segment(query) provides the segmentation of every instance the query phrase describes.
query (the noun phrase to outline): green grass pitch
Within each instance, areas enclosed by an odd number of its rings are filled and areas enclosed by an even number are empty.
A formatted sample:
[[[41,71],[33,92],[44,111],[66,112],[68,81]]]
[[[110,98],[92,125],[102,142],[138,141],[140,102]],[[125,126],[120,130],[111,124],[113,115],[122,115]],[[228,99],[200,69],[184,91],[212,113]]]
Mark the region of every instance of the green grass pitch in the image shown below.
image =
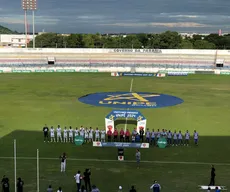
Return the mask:
[[[141,168],[137,171],[134,159],[135,149],[125,149],[125,162],[117,162],[117,148],[94,148],[90,145],[85,145],[78,147],[68,143],[44,143],[42,129],[45,124],[56,126],[82,126],[80,125],[104,128],[104,118],[113,109],[91,106],[78,102],[77,98],[89,93],[116,91],[129,91],[132,77],[110,77],[110,74],[58,73],[46,74],[0,74],[0,97],[1,101],[0,114],[0,173],[8,176],[11,181],[11,190],[13,190],[14,167],[13,160],[13,139],[17,139],[17,174],[25,181],[25,191],[30,192],[36,191],[36,149],[40,150],[40,191],[44,191],[50,183],[56,189],[61,185],[64,192],[76,191],[75,181],[73,175],[79,170],[83,171],[86,167],[92,169],[92,183],[97,185],[102,192],[116,192],[119,185],[123,186],[124,191],[128,191],[131,185],[135,185],[138,192],[147,192],[154,179],[159,181],[165,192],[190,192],[199,191],[197,185],[207,185],[209,181],[211,163],[216,163],[216,184],[229,187],[230,169],[230,80],[229,76],[211,76],[207,75],[201,76],[193,75],[186,77],[171,77],[161,78],[135,77],[133,83],[133,91],[161,93],[174,95],[183,99],[183,104],[172,107],[157,109],[145,109],[139,110],[147,117],[147,126],[152,129],[164,128],[174,130],[188,130],[192,133],[195,128],[201,136],[199,146],[179,147],[171,147],[164,149],[153,148],[141,150],[142,156]],[[63,152],[67,153],[69,160],[67,158],[67,174],[61,174],[59,156]],[[129,125],[131,129],[135,125]]]

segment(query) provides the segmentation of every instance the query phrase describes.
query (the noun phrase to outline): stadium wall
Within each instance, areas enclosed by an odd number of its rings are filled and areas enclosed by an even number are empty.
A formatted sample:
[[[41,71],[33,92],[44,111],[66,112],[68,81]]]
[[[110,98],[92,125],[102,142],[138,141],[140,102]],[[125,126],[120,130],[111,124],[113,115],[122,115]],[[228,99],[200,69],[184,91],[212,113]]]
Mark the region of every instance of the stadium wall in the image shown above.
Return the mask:
[[[30,48],[2,48],[0,51],[0,72],[76,72],[128,72],[132,71],[139,72],[150,72],[155,73],[159,71],[217,71],[214,73],[229,72],[230,70],[230,50],[205,50],[183,49],[83,49],[53,48],[38,48],[34,49]],[[215,64],[218,59],[224,61],[224,68],[216,69]],[[55,65],[51,66],[47,64],[47,59],[50,57],[56,58]]]
[[[180,54],[203,55],[215,55],[217,51],[217,50],[206,50],[198,49],[200,50],[192,49],[118,49],[99,49],[93,48],[95,49],[85,48],[77,48],[73,49],[65,48],[35,48],[37,49],[29,48],[0,48],[0,54],[3,53],[8,53],[6,54],[15,53],[65,53],[84,53],[88,54],[93,53],[117,53],[126,54],[131,53],[140,54],[144,53],[145,54]],[[219,55],[229,55],[230,57],[230,50],[218,50],[218,56]]]
[[[109,68],[82,68],[74,67],[70,68],[66,67],[62,67],[42,68],[38,67],[22,68],[17,68],[3,67],[5,68],[0,68],[0,73],[46,73],[63,72],[74,73],[78,72],[87,73],[92,73],[103,72],[110,73],[125,72],[130,73],[132,70],[129,68],[115,68],[117,67]],[[225,75],[230,75],[230,70],[206,70],[186,69],[181,70],[175,69],[169,69],[156,68],[152,69],[140,69],[131,73],[143,73],[162,74],[177,73],[182,74],[180,73],[193,74],[206,74]]]

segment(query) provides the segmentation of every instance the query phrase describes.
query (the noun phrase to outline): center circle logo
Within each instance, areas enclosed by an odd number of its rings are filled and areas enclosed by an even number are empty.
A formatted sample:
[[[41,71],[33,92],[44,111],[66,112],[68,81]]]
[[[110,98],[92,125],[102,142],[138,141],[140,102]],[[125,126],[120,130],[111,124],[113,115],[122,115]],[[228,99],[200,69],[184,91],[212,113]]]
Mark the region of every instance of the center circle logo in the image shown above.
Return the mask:
[[[83,103],[92,105],[97,106],[109,107],[114,108],[159,108],[177,105],[183,103],[183,100],[177,97],[169,95],[164,94],[160,94],[145,92],[101,92],[99,93],[94,93],[83,96],[78,99],[79,101]]]

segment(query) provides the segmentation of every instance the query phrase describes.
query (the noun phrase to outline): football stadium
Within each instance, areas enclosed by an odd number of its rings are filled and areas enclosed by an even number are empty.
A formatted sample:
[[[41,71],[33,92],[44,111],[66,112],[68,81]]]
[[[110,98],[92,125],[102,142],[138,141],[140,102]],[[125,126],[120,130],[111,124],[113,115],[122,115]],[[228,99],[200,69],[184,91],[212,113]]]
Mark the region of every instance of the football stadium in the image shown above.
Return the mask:
[[[227,190],[230,186],[230,144],[229,118],[230,110],[230,52],[225,50],[139,49],[56,49],[49,48],[33,49],[20,49],[9,48],[0,50],[0,96],[1,100],[0,117],[0,173],[9,178],[11,189],[14,189],[15,181],[20,176],[24,182],[24,192],[45,191],[50,184],[55,189],[61,186],[64,192],[77,191],[74,175],[79,171],[83,174],[86,168],[91,170],[91,185],[96,185],[102,192],[129,191],[132,185],[139,192],[150,191],[150,187],[156,179],[165,192],[185,192],[207,191],[210,181],[211,166],[214,166],[216,171],[215,184],[211,184],[214,191],[216,186],[222,190]],[[61,131],[61,140],[67,138],[67,142],[57,142],[57,128],[59,124]],[[61,155],[66,153],[65,170],[61,172]],[[49,128],[48,137],[44,139],[43,126]],[[79,129],[79,134],[70,135],[70,126],[74,131]],[[51,127],[53,127],[55,141],[51,142]],[[119,136],[124,129],[125,140]],[[136,150],[140,151],[141,157],[137,159]],[[91,138],[88,131],[93,130]],[[118,135],[114,134],[117,129]],[[101,137],[106,134],[105,139]]]

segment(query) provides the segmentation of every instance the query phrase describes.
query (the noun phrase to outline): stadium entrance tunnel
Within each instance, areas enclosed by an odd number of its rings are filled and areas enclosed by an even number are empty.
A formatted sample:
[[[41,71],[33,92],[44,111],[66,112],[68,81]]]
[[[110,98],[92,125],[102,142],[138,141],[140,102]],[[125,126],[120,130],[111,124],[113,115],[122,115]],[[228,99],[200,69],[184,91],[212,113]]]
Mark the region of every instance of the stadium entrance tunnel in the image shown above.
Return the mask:
[[[136,110],[112,110],[105,118],[105,123],[106,131],[110,131],[114,132],[114,130],[118,124],[134,124],[137,132],[142,129],[145,131],[146,127],[147,120],[141,112]],[[122,128],[126,128],[128,127],[124,127]]]

